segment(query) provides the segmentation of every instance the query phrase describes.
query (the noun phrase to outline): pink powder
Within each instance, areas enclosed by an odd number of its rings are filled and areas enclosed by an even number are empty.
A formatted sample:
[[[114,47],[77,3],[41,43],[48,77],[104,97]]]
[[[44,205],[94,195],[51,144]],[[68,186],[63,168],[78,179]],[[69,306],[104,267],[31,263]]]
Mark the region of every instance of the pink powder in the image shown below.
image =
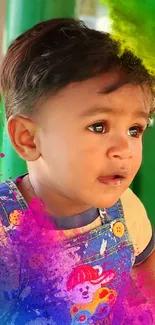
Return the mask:
[[[16,179],[17,183],[20,183],[22,180],[23,179],[19,177]]]

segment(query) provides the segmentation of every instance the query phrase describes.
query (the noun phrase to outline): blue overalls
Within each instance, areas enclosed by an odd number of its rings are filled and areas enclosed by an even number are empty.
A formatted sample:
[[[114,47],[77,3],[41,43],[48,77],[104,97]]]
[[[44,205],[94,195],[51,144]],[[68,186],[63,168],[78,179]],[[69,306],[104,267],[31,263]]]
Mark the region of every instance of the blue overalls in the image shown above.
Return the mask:
[[[94,325],[107,324],[120,325],[124,318],[124,311],[122,301],[127,290],[130,271],[135,259],[133,245],[126,227],[122,206],[120,200],[112,207],[105,210],[99,210],[100,215],[103,220],[102,226],[96,229],[62,242],[56,240],[56,232],[51,229],[40,228],[37,222],[37,218],[34,218],[33,211],[29,211],[27,206],[15,183],[9,180],[0,185],[0,213],[6,236],[2,236],[0,247],[0,325]]]

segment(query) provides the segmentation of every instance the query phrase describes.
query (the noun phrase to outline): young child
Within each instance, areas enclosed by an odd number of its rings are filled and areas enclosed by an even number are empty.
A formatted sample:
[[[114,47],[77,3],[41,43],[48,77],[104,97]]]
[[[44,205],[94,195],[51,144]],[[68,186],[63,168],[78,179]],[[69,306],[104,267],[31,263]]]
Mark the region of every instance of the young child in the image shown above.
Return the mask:
[[[9,135],[13,146],[20,156],[27,162],[28,173],[13,181],[8,180],[0,185],[0,213],[1,217],[0,234],[0,325],[49,325],[128,324],[122,300],[126,293],[132,267],[154,256],[154,241],[152,228],[143,205],[128,187],[139,169],[142,157],[142,136],[149,123],[153,108],[153,91],[154,81],[137,58],[127,51],[119,56],[119,44],[112,40],[108,34],[89,29],[81,22],[71,19],[55,19],[38,24],[16,39],[9,48],[3,62],[1,74],[1,85],[4,96]]]

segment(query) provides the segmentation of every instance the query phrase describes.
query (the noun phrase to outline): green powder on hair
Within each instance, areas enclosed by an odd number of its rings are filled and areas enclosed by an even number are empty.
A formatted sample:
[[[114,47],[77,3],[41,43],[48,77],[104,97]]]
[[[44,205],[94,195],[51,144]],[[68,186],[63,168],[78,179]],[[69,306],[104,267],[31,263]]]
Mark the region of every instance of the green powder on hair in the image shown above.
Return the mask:
[[[108,6],[110,15],[110,19],[112,20],[112,37],[116,40],[121,41],[121,53],[126,49],[131,51],[139,58],[140,58],[143,64],[149,72],[151,74],[155,74],[155,0],[99,0],[103,3]]]

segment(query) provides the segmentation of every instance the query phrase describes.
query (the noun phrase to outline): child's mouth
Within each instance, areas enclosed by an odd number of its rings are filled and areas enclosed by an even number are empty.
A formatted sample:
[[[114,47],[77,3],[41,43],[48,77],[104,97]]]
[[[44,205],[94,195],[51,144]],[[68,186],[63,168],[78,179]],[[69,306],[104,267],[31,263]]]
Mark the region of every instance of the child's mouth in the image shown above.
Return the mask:
[[[125,178],[124,176],[120,175],[110,175],[108,176],[102,176],[98,178],[99,182],[105,184],[105,185],[116,186],[120,186]]]

